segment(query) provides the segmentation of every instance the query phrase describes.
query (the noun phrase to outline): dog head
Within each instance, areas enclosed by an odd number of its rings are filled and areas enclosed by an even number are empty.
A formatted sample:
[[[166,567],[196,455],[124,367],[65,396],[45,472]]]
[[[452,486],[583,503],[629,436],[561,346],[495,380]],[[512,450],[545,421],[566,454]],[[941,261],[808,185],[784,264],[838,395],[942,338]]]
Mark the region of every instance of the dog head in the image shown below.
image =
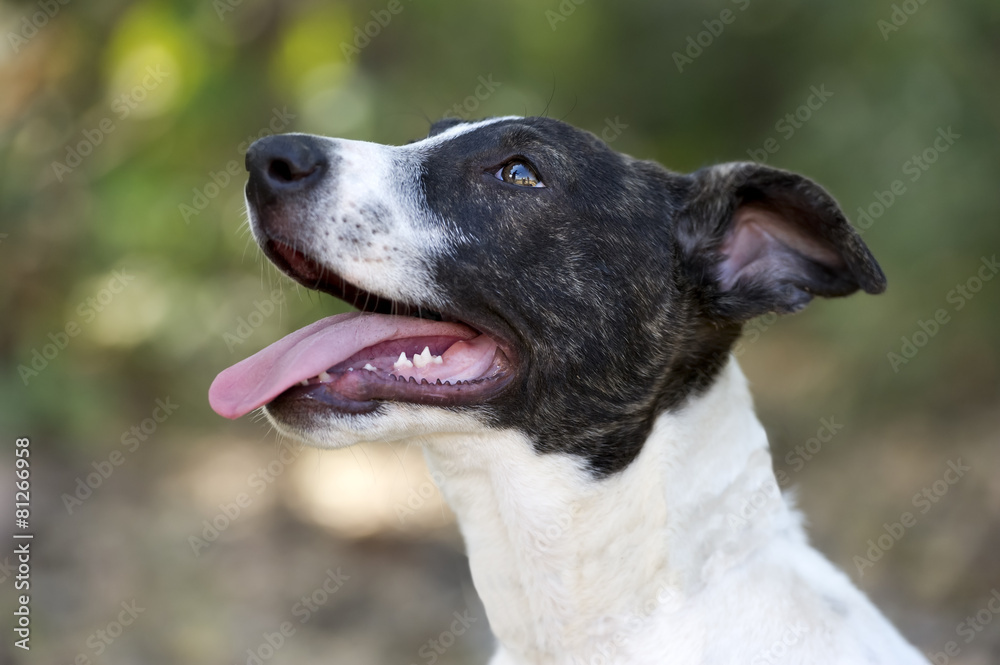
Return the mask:
[[[449,120],[435,124],[427,138],[401,147],[291,133],[258,140],[248,151],[247,199],[253,233],[268,258],[299,284],[345,299],[362,312],[330,317],[294,333],[220,374],[210,390],[210,402],[221,415],[234,418],[262,406],[279,430],[319,445],[339,446],[367,440],[511,427],[528,436],[539,453],[561,452],[580,456],[597,477],[623,469],[638,453],[658,414],[682,405],[713,382],[746,320],[767,312],[795,312],[815,296],[843,296],[860,289],[875,294],[885,289],[884,274],[829,194],[805,177],[752,163],[730,163],[682,175],[613,151],[595,136],[553,119],[506,117],[471,123]]]

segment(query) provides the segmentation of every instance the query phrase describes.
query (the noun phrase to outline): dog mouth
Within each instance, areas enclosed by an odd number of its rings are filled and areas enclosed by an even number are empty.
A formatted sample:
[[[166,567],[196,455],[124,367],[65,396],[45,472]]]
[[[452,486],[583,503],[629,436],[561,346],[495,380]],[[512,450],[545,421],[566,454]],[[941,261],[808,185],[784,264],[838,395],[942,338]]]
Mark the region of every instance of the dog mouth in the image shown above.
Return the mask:
[[[414,304],[397,301],[362,290],[286,243],[269,238],[262,246],[267,257],[288,275],[307,288],[327,293],[357,307],[360,311],[327,317],[294,332],[220,373],[209,389],[209,403],[218,414],[233,420],[277,399],[282,404],[293,401],[348,414],[370,413],[386,400],[438,406],[457,406],[483,403],[501,392],[514,376],[511,348],[499,338],[460,318]]]

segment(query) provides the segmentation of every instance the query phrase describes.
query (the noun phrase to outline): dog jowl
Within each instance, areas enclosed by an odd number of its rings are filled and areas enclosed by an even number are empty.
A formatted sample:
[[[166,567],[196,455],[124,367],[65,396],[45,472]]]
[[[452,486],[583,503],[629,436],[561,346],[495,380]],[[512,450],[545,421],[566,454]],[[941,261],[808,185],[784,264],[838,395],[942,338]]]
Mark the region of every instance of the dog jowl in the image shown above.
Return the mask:
[[[360,434],[394,409],[432,408],[470,413],[485,428],[518,428],[529,436],[540,454],[560,452],[581,457],[596,476],[620,471],[636,457],[658,414],[679,407],[713,381],[746,320],[768,311],[793,312],[816,296],[842,296],[861,288],[875,294],[886,286],[879,267],[829,195],[804,177],[750,163],[724,164],[684,176],[613,151],[593,135],[546,118],[501,118],[475,123],[441,121],[424,140],[398,147],[296,134],[262,138],[249,150],[247,196],[253,232],[268,258],[299,283],[346,300],[362,311],[318,321],[220,374],[209,396],[219,414],[235,418],[263,405],[282,430],[303,436],[336,428]]]

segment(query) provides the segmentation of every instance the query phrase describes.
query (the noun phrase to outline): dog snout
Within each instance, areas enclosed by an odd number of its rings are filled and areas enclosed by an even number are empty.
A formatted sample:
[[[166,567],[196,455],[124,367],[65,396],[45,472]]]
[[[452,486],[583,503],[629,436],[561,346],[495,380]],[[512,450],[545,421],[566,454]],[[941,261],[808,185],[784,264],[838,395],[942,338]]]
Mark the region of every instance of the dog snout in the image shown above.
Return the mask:
[[[246,156],[246,167],[250,175],[250,183],[263,193],[277,196],[305,192],[321,180],[328,169],[329,162],[322,147],[314,137],[297,134],[286,134],[267,137],[255,141],[250,147]]]

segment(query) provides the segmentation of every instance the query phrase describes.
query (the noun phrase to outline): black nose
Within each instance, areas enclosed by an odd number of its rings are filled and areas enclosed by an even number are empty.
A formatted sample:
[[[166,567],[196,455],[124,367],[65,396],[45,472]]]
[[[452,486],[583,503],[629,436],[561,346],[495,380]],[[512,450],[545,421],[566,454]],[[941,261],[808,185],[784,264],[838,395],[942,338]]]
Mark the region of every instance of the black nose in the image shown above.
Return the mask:
[[[299,134],[285,134],[262,138],[254,142],[247,152],[245,164],[250,176],[250,184],[265,192],[277,195],[304,192],[321,180],[327,169],[329,163],[322,146],[315,137]]]

